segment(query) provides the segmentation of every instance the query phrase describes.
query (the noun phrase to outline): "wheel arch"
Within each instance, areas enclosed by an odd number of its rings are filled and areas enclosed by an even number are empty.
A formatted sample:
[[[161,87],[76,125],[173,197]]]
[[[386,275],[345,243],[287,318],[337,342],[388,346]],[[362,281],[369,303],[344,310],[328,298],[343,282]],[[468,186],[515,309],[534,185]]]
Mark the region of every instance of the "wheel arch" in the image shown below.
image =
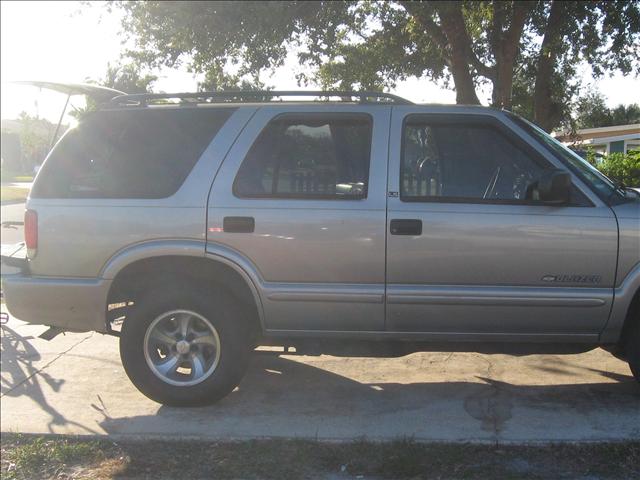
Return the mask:
[[[182,281],[191,281],[198,285],[207,285],[207,288],[219,288],[228,291],[246,310],[254,334],[258,336],[264,332],[264,324],[262,302],[256,283],[245,269],[232,260],[218,254],[205,254],[203,242],[183,242],[158,245],[159,241],[152,244],[139,245],[118,254],[103,268],[102,278],[110,279],[111,283],[107,297],[106,314],[107,331],[112,331],[111,323],[121,315],[117,310],[123,306],[128,306],[142,292],[152,279],[157,279],[163,276],[176,276]]]
[[[622,335],[631,327],[627,326],[634,322],[633,313],[638,301],[637,299],[640,294],[640,262],[633,267],[623,281],[614,291],[614,299],[610,315],[607,324],[600,336],[600,344],[618,344],[622,339]]]
[[[627,340],[627,337],[631,332],[633,328],[636,324],[640,323],[640,286],[636,291],[629,305],[624,323],[621,330],[620,338],[619,343],[622,348],[625,348]]]

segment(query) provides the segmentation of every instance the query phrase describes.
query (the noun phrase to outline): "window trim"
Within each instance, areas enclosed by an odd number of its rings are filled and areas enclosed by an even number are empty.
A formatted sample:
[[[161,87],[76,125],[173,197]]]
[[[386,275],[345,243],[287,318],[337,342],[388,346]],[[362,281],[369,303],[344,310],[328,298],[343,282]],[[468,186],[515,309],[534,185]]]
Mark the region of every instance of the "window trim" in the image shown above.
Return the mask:
[[[368,198],[371,170],[372,155],[374,136],[374,118],[370,113],[362,112],[286,112],[277,114],[270,119],[268,121],[254,138],[247,152],[240,163],[235,173],[232,186],[232,193],[235,198],[242,199],[257,199],[268,200],[272,199],[281,200],[311,200],[352,201],[364,201]],[[293,193],[284,193],[274,194],[270,193],[258,194],[241,194],[237,189],[239,174],[249,154],[258,140],[271,124],[284,118],[293,120],[298,119],[301,121],[308,120],[314,117],[321,119],[338,119],[342,120],[351,118],[364,119],[369,123],[369,143],[368,147],[369,153],[367,169],[367,180],[363,194],[356,196],[342,196],[327,194],[308,194],[304,195]]]
[[[400,136],[401,145],[399,163],[399,182],[398,189],[401,202],[406,203],[437,203],[507,205],[526,206],[554,206],[546,202],[538,200],[498,199],[486,199],[470,197],[444,196],[405,196],[402,190],[404,170],[405,132],[408,123],[418,120],[428,124],[471,126],[479,126],[495,131],[516,148],[520,150],[543,169],[554,168],[552,164],[523,139],[510,129],[502,122],[493,116],[485,115],[425,113],[411,113],[404,116]],[[562,206],[568,207],[594,207],[593,203],[584,195],[576,185],[572,185],[575,196],[582,197]]]

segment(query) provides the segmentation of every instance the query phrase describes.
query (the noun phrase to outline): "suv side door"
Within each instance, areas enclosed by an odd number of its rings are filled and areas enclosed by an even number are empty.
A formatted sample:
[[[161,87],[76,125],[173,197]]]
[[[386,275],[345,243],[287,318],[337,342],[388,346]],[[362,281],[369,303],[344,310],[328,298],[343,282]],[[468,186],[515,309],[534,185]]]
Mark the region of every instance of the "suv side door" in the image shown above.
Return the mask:
[[[394,107],[391,129],[387,239],[387,330],[433,333],[435,337],[529,340],[558,339],[593,341],[604,326],[611,306],[617,253],[617,225],[611,209],[573,175],[571,201],[565,205],[550,205],[534,200],[531,186],[546,168],[564,168],[500,113],[470,108],[454,113],[444,107]]]
[[[213,254],[221,248],[230,249],[252,278],[261,294],[265,327],[270,331],[318,330],[323,331],[384,331],[386,184],[389,128],[391,106],[355,105],[285,105],[261,107],[247,125],[230,151],[214,181],[208,204],[207,250]]]

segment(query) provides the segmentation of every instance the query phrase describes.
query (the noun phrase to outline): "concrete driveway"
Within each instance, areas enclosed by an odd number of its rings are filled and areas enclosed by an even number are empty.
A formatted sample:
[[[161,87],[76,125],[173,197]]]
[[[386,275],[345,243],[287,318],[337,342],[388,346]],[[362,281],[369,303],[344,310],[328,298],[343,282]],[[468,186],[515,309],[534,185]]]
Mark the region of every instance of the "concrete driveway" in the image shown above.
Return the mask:
[[[255,353],[249,372],[238,389],[215,406],[193,409],[179,409],[160,406],[142,396],[129,382],[119,361],[117,339],[97,334],[66,334],[49,342],[36,338],[45,329],[11,319],[2,329],[1,392],[1,423],[3,432],[91,434],[125,437],[184,437],[218,439],[273,437],[297,437],[332,440],[366,438],[381,440],[406,437],[427,441],[525,442],[640,439],[640,388],[631,376],[627,365],[601,350],[578,355],[540,355],[524,357],[462,353],[417,353],[394,359],[277,356],[266,353]]]

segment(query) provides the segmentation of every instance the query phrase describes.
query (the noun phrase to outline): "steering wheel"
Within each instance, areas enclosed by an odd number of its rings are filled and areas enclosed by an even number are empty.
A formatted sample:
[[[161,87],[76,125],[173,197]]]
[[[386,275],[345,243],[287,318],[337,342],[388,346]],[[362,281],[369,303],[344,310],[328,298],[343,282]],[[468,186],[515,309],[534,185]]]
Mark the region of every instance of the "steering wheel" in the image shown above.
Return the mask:
[[[497,182],[501,172],[501,168],[502,167],[498,166],[492,175],[486,188],[482,198],[485,199],[490,198],[493,196]]]

